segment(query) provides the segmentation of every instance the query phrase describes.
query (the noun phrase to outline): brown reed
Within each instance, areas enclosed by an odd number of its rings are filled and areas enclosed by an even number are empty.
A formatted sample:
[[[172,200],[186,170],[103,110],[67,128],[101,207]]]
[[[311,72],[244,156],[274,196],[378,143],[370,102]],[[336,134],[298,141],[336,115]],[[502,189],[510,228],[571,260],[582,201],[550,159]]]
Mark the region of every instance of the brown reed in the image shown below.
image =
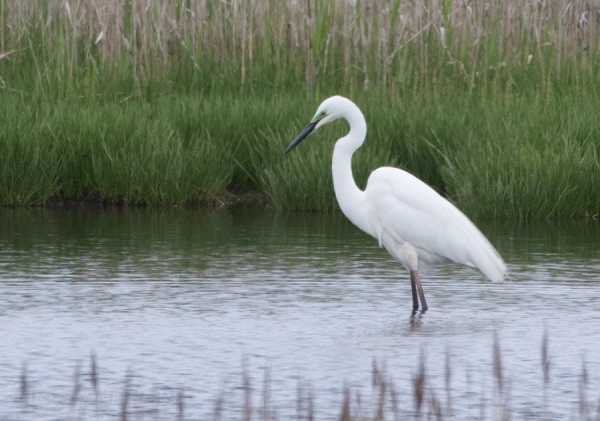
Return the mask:
[[[502,359],[502,355],[499,341],[498,337],[497,332],[494,333],[493,348],[493,371],[497,386],[499,391],[501,395],[503,391],[504,381],[504,377]]]
[[[66,76],[71,76],[82,62],[118,64],[125,59],[131,63],[134,78],[152,78],[184,60],[198,64],[209,60],[221,65],[235,61],[235,70],[242,84],[247,82],[256,63],[267,61],[275,64],[276,80],[284,80],[291,69],[297,69],[309,87],[314,86],[317,79],[326,73],[366,88],[376,82],[394,88],[408,66],[414,66],[422,77],[436,77],[452,68],[470,86],[485,72],[504,73],[504,69],[537,65],[547,74],[562,71],[565,60],[574,60],[584,69],[592,70],[590,59],[600,48],[599,34],[600,2],[596,0],[549,1],[545,0],[431,0],[417,1],[379,0],[375,2],[344,0],[230,0],[179,0],[160,2],[149,0],[47,0],[43,2],[15,0],[1,0],[0,8],[0,49],[6,57],[16,49],[31,48],[31,33],[39,32],[50,51],[61,51]],[[416,62],[408,63],[403,59],[409,49],[415,51]]]
[[[413,380],[413,393],[415,406],[415,410],[417,414],[421,414],[421,413],[425,399],[426,374],[425,371],[425,359],[424,352],[422,349],[419,356],[418,370]]]
[[[90,353],[90,367],[89,380],[95,395],[97,399],[98,396],[98,381],[99,383],[98,374],[97,360],[95,352]]]
[[[184,421],[185,415],[185,406],[184,402],[185,396],[183,389],[181,389],[183,388],[179,389],[177,393],[176,404],[177,411],[176,416],[176,421]]]
[[[131,373],[128,372],[125,377],[125,381],[121,398],[120,410],[119,417],[120,421],[128,421],[129,417],[129,408],[131,396]]]
[[[20,380],[19,395],[19,399],[25,404],[27,404],[29,399],[29,386],[28,373],[27,364],[23,364],[21,369]]]
[[[350,390],[347,386],[344,389],[341,409],[339,419],[341,421],[352,421],[351,408],[351,395]]]
[[[81,370],[80,363],[78,362],[75,367],[73,377],[73,388],[70,400],[70,403],[72,406],[76,404],[79,398],[79,397],[81,390]]]
[[[449,410],[448,402],[444,403],[434,388],[435,379],[428,379],[424,350],[418,356],[416,376],[412,379],[413,393],[413,410],[400,405],[396,389],[384,365],[379,365],[376,361],[372,364],[378,370],[378,384],[373,388],[372,401],[363,405],[360,391],[347,386],[343,386],[340,409],[337,418],[341,421],[374,421],[412,419],[423,419],[432,420],[455,419],[455,415]],[[263,383],[263,410],[257,410],[248,403],[250,399],[251,381],[246,362],[244,362],[241,381],[243,389],[242,402],[228,402],[227,407],[239,411],[242,419],[250,420],[269,421],[280,419],[271,399],[272,378],[270,371],[266,370]],[[498,403],[491,409],[486,398],[485,381],[481,385],[482,389],[479,398],[479,415],[475,419],[483,420],[492,419],[499,420],[522,419],[520,414],[512,408],[510,383],[503,374],[504,381]],[[590,374],[585,358],[581,360],[580,374],[576,375],[579,389],[576,402],[575,413],[570,414],[570,419],[587,421],[599,419],[598,402],[594,405],[589,396]],[[144,417],[144,411],[140,412],[135,401],[140,395],[133,393],[132,373],[128,371],[125,375],[118,412],[114,415],[123,421]],[[300,383],[297,390],[296,419],[310,421],[318,419],[313,404],[313,392],[310,387]],[[35,417],[35,410],[53,403],[43,402],[31,394],[29,387],[30,381],[27,366],[23,364],[20,377],[20,401],[25,402],[31,418]],[[91,402],[98,406],[98,401],[89,401],[81,397],[84,385],[80,380],[80,364],[76,363],[73,379],[73,389],[78,393],[72,393],[71,405],[81,405],[81,415],[85,413],[84,405]],[[185,420],[185,401],[194,399],[192,395],[186,395],[184,387],[179,387],[174,393],[175,412],[170,419]],[[212,415],[212,420],[222,420],[226,414],[225,390],[221,387]],[[495,361],[502,358],[497,334],[495,335],[491,364],[495,365]],[[565,414],[550,414],[544,406],[543,413],[538,414],[541,419],[557,419]],[[467,395],[455,394],[469,400],[472,379],[467,377]],[[157,406],[155,414],[159,415],[163,408]],[[373,412],[366,416],[367,408],[372,408]],[[496,372],[494,369],[494,382],[498,381]],[[468,408],[471,402],[464,402]],[[446,388],[451,383],[446,380]],[[100,407],[104,407],[101,399]]]

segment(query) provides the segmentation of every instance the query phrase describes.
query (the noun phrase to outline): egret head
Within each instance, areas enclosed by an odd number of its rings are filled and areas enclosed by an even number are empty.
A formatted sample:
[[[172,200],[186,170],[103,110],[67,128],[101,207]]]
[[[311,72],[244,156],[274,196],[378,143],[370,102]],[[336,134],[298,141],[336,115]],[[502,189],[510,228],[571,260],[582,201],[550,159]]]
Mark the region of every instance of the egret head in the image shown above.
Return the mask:
[[[349,100],[340,96],[333,96],[323,101],[319,106],[314,116],[310,122],[288,146],[286,150],[286,153],[292,150],[311,134],[321,127],[338,119],[344,116],[347,104],[346,104]]]

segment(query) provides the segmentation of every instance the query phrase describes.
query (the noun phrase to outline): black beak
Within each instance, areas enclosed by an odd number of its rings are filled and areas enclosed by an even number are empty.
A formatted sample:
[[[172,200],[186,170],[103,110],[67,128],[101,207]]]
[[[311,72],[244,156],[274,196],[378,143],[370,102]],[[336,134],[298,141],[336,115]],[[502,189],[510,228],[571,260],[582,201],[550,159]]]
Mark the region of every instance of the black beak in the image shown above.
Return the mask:
[[[308,124],[301,132],[297,137],[292,140],[286,149],[285,153],[289,152],[297,146],[307,137],[312,133],[319,121],[320,120],[318,120]]]

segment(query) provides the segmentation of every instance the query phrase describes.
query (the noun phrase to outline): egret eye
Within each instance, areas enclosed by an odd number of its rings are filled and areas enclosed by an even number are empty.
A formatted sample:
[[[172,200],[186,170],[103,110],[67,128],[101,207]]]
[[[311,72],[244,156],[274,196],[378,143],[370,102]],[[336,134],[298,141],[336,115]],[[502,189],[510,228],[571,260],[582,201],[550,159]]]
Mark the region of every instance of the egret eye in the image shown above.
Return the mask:
[[[325,118],[327,114],[326,111],[322,111],[315,115],[311,121],[312,122],[318,122],[324,118]]]

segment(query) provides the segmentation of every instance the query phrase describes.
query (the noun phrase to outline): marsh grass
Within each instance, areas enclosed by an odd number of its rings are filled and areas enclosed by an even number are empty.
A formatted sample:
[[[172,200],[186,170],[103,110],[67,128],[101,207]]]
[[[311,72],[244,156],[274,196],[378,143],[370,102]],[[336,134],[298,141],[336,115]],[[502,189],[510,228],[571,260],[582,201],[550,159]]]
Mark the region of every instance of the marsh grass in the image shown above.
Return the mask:
[[[40,2],[0,0],[0,179],[0,204],[16,206],[78,201],[141,205],[222,204],[241,193],[260,192],[275,208],[329,211],[336,209],[329,171],[332,141],[343,129],[328,127],[286,158],[281,152],[287,143],[311,116],[321,99],[336,92],[353,98],[364,110],[369,124],[368,142],[354,160],[358,182],[363,187],[369,172],[378,165],[398,165],[418,175],[474,216],[531,219],[570,217],[599,219],[600,211],[600,129],[596,116],[600,106],[600,47],[599,38],[600,3],[578,0],[565,2],[484,0],[479,2],[429,0],[422,2],[383,0],[379,2],[250,0],[225,2],[211,0],[160,2],[145,0],[47,0]]]
[[[480,374],[481,388],[479,393],[467,368],[466,384],[457,385],[452,374],[457,371],[447,349],[441,380],[429,372],[425,348],[416,357],[413,377],[407,382],[398,383],[384,362],[373,360],[370,385],[339,386],[339,411],[336,419],[347,421],[376,421],[409,419],[420,420],[471,419],[483,420],[536,419],[566,419],[591,421],[600,419],[599,404],[595,391],[590,388],[590,373],[584,357],[579,372],[573,373],[572,379],[577,385],[576,392],[564,402],[548,402],[547,397],[554,383],[558,385],[570,380],[562,375],[559,382],[553,382],[547,365],[550,355],[548,335],[544,332],[541,343],[539,383],[543,389],[542,402],[534,401],[540,395],[539,390],[532,390],[531,395],[526,397],[528,408],[513,407],[510,385],[519,381],[504,365],[501,342],[495,333],[489,355],[489,370]],[[102,394],[98,395],[97,361],[93,353],[87,368],[77,362],[75,366],[70,399],[61,400],[68,408],[65,413],[77,414],[77,419],[89,419],[86,414],[93,418],[129,420],[146,419],[198,419],[198,410],[213,408],[200,419],[212,420],[231,419],[270,421],[281,419],[294,419],[312,421],[325,418],[315,405],[315,399],[324,404],[307,382],[299,379],[295,401],[274,400],[272,396],[279,382],[269,368],[262,369],[262,381],[255,379],[250,372],[248,359],[243,360],[239,387],[232,383],[231,390],[220,388],[214,401],[203,404],[199,402],[192,385],[173,387],[164,385],[167,394],[148,393],[139,376],[128,370],[123,379],[121,392],[114,397],[105,385]],[[30,392],[25,384],[32,384],[38,388],[46,380],[31,378],[24,364],[20,379],[18,397],[15,403],[4,401],[3,410],[8,411],[14,406],[29,410],[30,416],[51,406],[56,414],[61,412],[59,403],[42,401],[42,396]],[[202,385],[204,393],[212,385]],[[433,354],[432,358],[442,358]]]
[[[0,51],[21,50],[20,56],[33,61],[38,75],[36,83],[47,84],[48,93],[60,86],[75,88],[79,82],[88,82],[104,72],[107,65],[113,70],[111,76],[120,75],[135,82],[164,77],[168,73],[220,90],[242,86],[258,87],[305,84],[316,89],[335,82],[335,88],[350,86],[362,89],[383,85],[394,90],[429,89],[439,87],[447,76],[471,90],[481,86],[495,89],[517,84],[529,75],[549,90],[556,75],[574,80],[582,79],[594,72],[595,58],[599,48],[597,22],[599,5],[595,2],[576,0],[563,3],[528,0],[524,2],[491,0],[476,2],[429,0],[421,2],[386,0],[375,3],[367,2],[312,0],[302,2],[266,0],[220,2],[212,0],[179,0],[159,4],[150,0],[105,0],[90,2],[83,0],[28,2],[2,0],[0,7],[1,20]]]

